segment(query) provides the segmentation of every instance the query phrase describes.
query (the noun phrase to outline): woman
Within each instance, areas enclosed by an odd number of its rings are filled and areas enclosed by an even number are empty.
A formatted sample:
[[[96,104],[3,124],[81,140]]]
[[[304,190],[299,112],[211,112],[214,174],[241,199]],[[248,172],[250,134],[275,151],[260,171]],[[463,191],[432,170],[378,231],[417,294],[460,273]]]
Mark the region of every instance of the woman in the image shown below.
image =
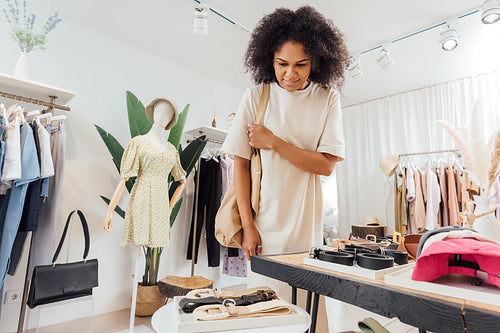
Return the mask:
[[[331,175],[337,162],[344,159],[345,153],[339,94],[335,89],[341,86],[348,60],[348,53],[341,33],[332,23],[311,7],[305,6],[294,11],[281,8],[263,18],[253,32],[245,57],[245,67],[251,72],[253,80],[258,86],[248,89],[243,96],[238,112],[224,145],[223,149],[235,156],[233,176],[236,196],[243,226],[243,248],[248,260],[255,254],[276,254],[289,252],[308,251],[311,246],[322,245],[322,205],[320,175]],[[250,205],[250,185],[249,162],[252,147],[260,149],[262,165],[261,191],[258,216],[252,216]],[[261,92],[261,83],[270,83],[270,95],[263,126],[253,125]]]

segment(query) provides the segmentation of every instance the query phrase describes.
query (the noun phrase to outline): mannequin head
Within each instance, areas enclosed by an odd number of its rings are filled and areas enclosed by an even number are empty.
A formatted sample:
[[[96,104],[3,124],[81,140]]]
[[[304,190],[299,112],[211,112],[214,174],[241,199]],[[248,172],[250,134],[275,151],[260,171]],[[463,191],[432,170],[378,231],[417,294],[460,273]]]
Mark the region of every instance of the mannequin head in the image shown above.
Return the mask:
[[[170,103],[168,103],[165,101],[159,101],[159,102],[155,104],[154,108],[153,117],[153,123],[158,126],[164,128],[168,127],[167,126],[175,116],[175,111],[173,107]]]
[[[146,107],[145,112],[147,117],[150,122],[166,130],[168,130],[173,127],[176,123],[178,119],[178,112],[176,103],[172,99],[168,98],[158,98],[154,100]]]

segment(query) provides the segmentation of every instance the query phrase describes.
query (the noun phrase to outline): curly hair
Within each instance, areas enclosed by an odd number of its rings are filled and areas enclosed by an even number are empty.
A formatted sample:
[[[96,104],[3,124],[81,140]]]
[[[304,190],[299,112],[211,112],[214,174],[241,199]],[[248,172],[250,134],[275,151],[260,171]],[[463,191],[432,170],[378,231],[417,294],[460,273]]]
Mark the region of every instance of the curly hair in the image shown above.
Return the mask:
[[[285,42],[292,41],[304,45],[306,54],[311,58],[311,71],[309,79],[325,87],[340,88],[344,82],[344,72],[348,65],[349,55],[343,39],[343,35],[331,20],[327,19],[313,7],[303,6],[294,11],[286,8],[278,8],[274,12],[263,17],[259,22],[253,32],[245,54],[244,63],[246,71],[250,71],[255,84],[275,82],[276,78],[273,64],[274,54]]]

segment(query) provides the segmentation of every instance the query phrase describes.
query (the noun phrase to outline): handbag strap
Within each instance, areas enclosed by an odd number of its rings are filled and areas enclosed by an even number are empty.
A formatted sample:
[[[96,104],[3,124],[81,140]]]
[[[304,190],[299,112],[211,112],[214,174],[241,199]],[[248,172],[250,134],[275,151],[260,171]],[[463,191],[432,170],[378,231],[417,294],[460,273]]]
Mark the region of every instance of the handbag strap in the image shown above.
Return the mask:
[[[54,264],[59,254],[64,242],[70,222],[71,222],[71,218],[75,212],[77,213],[80,219],[82,226],[84,234],[85,240],[85,248],[83,256],[84,261],[85,260],[89,252],[90,242],[90,238],[88,226],[87,222],[83,214],[80,210],[75,210],[70,213],[67,218],[63,233],[60,240],[56,251],[52,260],[52,264]]]
[[[256,117],[255,124],[260,125],[262,125],[267,107],[268,102],[270,93],[270,84],[268,83],[263,83],[262,87],[262,91],[260,99]],[[252,148],[254,154],[258,154],[258,149]]]

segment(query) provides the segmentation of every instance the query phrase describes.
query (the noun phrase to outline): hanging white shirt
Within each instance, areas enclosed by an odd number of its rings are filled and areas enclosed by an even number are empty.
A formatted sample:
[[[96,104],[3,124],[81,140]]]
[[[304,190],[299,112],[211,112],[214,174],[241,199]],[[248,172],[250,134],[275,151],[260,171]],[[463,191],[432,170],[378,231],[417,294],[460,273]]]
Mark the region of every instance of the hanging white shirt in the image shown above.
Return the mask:
[[[426,177],[427,185],[426,183],[427,191],[427,196],[426,214],[425,229],[432,230],[436,228],[438,224],[438,216],[441,199],[440,187],[438,181],[436,174],[432,170],[428,169]]]
[[[20,131],[20,117],[16,116],[15,120],[9,124],[6,135],[5,146],[5,153],[4,157],[0,189],[0,194],[5,194],[8,189],[12,187],[12,181],[21,178],[21,154]]]
[[[50,144],[50,135],[44,126],[38,126],[38,134],[40,146],[40,177],[41,179],[53,176],[54,174],[54,169],[52,156]]]

